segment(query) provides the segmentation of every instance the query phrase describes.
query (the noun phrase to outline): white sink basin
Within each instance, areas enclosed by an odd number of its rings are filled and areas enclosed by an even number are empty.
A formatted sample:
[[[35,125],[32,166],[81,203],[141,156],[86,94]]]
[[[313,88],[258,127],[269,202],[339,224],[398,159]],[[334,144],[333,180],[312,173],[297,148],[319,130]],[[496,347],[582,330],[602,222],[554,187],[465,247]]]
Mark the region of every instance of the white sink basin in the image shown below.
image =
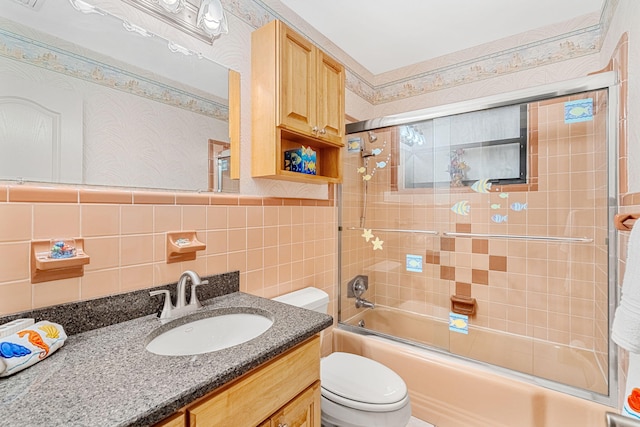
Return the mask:
[[[159,355],[174,356],[193,355],[206,353],[224,349],[246,342],[262,334],[272,326],[273,320],[261,315],[246,313],[234,313],[213,316],[191,321],[166,331],[154,338],[147,344],[146,349],[151,352]]]

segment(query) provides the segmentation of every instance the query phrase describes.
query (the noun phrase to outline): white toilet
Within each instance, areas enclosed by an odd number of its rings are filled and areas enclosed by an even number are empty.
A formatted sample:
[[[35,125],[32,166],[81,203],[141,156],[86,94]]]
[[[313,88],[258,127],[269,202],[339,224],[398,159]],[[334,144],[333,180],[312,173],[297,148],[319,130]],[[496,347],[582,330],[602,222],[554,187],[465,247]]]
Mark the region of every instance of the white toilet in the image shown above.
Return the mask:
[[[321,403],[322,423],[323,427],[406,427],[411,415],[410,401],[405,382],[391,369],[371,359],[349,353],[335,352],[321,360]],[[309,287],[273,298],[277,301],[323,313],[327,312],[329,298],[325,292],[317,288]]]

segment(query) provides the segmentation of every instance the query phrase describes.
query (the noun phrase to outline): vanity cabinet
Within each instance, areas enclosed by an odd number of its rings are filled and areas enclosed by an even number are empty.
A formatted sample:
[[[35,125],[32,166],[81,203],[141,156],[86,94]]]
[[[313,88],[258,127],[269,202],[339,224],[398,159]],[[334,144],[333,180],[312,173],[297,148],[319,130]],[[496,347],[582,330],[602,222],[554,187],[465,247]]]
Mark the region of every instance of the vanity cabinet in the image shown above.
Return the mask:
[[[187,426],[191,427],[238,426],[279,427],[320,427],[320,341],[318,335],[258,367],[239,378],[212,392],[156,426],[169,427]],[[181,424],[164,424],[171,422],[183,413],[187,414]]]
[[[257,177],[269,177],[311,182],[341,182],[342,175],[341,160],[345,134],[345,72],[343,66],[279,20],[275,20],[252,32],[252,176]],[[283,152],[302,147],[311,147],[317,154],[316,176],[285,170]]]

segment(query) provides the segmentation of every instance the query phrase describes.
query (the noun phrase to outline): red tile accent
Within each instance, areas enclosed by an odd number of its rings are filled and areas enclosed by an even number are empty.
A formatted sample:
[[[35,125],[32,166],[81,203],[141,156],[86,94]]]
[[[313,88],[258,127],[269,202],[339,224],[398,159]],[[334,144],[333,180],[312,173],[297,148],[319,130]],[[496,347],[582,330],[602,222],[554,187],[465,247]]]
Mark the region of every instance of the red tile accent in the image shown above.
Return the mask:
[[[435,251],[427,250],[425,255],[424,262],[427,264],[434,264],[439,265],[440,263],[440,253]]]
[[[441,251],[446,251],[455,252],[455,238],[443,237],[440,240],[440,247]]]
[[[480,270],[472,269],[472,283],[479,284],[487,285],[489,284],[488,275],[488,271],[486,270]]]
[[[472,253],[481,254],[488,254],[488,243],[489,243],[487,239],[472,239]]]
[[[505,256],[496,256],[490,255],[489,258],[489,269],[495,271],[502,271],[506,272],[507,270],[507,257]]]
[[[470,233],[471,231],[471,224],[461,223],[456,223],[456,232],[461,233]]]
[[[471,284],[460,282],[456,282],[456,289],[455,294],[458,295],[462,296],[471,297]]]
[[[440,278],[444,280],[454,280],[455,278],[455,267],[444,266],[440,266]]]

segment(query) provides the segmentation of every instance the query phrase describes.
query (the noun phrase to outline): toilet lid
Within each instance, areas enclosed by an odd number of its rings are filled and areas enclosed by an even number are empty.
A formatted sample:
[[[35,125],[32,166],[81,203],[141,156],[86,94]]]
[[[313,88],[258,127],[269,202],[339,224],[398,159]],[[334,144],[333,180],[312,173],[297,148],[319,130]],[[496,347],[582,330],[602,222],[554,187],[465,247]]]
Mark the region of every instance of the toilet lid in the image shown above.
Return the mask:
[[[407,402],[408,397],[406,384],[395,372],[382,364],[367,358],[349,353],[335,352],[321,360],[321,386],[323,395],[331,400],[343,405],[358,409],[374,411],[383,411],[399,409]]]

